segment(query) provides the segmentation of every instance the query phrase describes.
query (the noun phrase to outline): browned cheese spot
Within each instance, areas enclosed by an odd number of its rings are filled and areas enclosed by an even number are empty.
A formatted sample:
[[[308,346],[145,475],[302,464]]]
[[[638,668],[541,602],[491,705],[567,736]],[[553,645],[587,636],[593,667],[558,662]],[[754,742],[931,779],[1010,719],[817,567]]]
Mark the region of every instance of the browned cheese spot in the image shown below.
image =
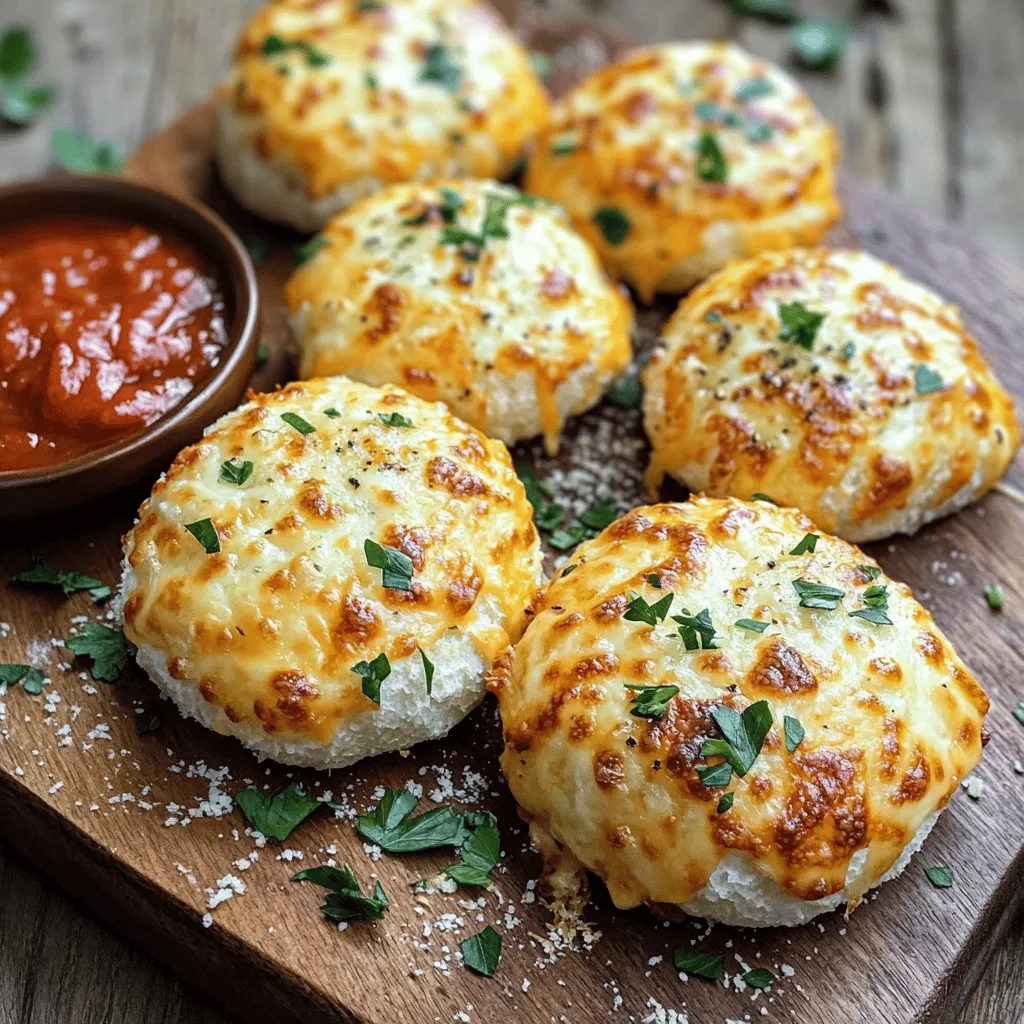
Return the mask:
[[[748,675],[748,685],[755,690],[779,693],[800,694],[810,693],[817,689],[818,682],[813,672],[798,651],[788,645],[779,637],[774,637],[761,647],[757,661]]]
[[[625,765],[623,755],[617,751],[605,750],[596,754],[594,760],[594,775],[596,783],[600,789],[605,790],[624,788],[625,784]]]

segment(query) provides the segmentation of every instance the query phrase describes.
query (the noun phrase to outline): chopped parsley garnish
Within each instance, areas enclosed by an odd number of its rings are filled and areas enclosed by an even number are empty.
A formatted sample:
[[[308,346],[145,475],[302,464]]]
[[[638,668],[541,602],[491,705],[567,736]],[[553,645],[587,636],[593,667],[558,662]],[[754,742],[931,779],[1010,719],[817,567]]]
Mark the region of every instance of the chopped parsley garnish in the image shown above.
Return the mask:
[[[391,674],[391,667],[387,654],[383,652],[370,662],[363,660],[352,666],[352,671],[362,678],[362,691],[365,696],[379,706],[380,702],[381,683]]]
[[[769,124],[759,119],[753,118],[746,121],[745,134],[748,141],[755,144],[759,144],[769,141],[773,135],[773,129]]]
[[[646,576],[646,580],[654,589],[661,589],[661,576],[657,573],[651,573]]]
[[[241,486],[252,474],[254,467],[253,462],[247,460],[239,463],[234,457],[221,464],[219,476],[219,481]]]
[[[793,586],[800,598],[799,605],[806,608],[832,611],[837,609],[841,600],[845,596],[845,592],[839,589],[822,584],[810,582],[802,579],[793,580]]]
[[[474,972],[487,977],[493,977],[500,959],[502,948],[502,937],[492,926],[488,925],[479,933],[461,942],[460,948],[465,966]]]
[[[630,699],[633,705],[629,713],[634,716],[651,719],[659,719],[664,716],[671,700],[680,692],[680,688],[673,684],[657,686],[650,686],[638,684],[625,684],[626,689],[634,691],[635,695]]]
[[[417,797],[407,790],[386,789],[384,795],[373,810],[357,818],[356,829],[364,838],[391,853],[415,852],[445,846],[457,846],[464,842],[468,834],[461,817],[448,806],[437,807],[415,817],[410,817],[417,804]]]
[[[160,716],[157,712],[149,710],[136,710],[133,715],[136,734],[141,736],[158,731],[162,725],[162,720]]]
[[[800,744],[805,736],[805,732],[804,728],[799,720],[793,717],[786,715],[783,720],[785,744],[788,752],[793,753]]]
[[[424,671],[426,692],[429,698],[432,694],[432,685],[435,667],[421,647],[417,647],[421,660]]]
[[[262,56],[272,57],[281,56],[292,51],[298,52],[304,56],[308,65],[313,68],[323,67],[331,63],[331,57],[305,40],[286,40],[279,36],[271,34],[267,36],[262,43],[260,52]]]
[[[430,45],[425,52],[423,65],[420,70],[418,77],[418,81],[434,83],[453,93],[458,91],[462,78],[462,68],[455,62],[447,47],[442,43],[438,42]]]
[[[76,655],[91,658],[91,674],[94,679],[110,682],[116,681],[127,664],[130,656],[130,646],[122,631],[96,622],[87,622],[82,625],[82,633],[66,638],[65,645]]]
[[[952,869],[944,866],[934,866],[925,868],[925,873],[932,886],[936,888],[949,888],[953,886],[954,875]]]
[[[842,346],[841,353],[842,358],[848,360],[853,357],[856,351],[856,346],[854,342],[848,341]]]
[[[59,586],[66,596],[86,589],[96,601],[109,596],[110,588],[102,584],[100,580],[83,573],[59,570],[47,560],[35,557],[31,567],[18,573],[11,577],[11,582]]]
[[[54,128],[51,133],[50,142],[51,153],[57,165],[63,169],[74,173],[119,175],[123,166],[123,156],[119,147],[113,142],[97,140],[87,135],[78,133],[66,128]]]
[[[674,594],[670,592],[653,604],[648,604],[641,594],[631,593],[629,606],[623,616],[625,620],[642,622],[652,626],[665,619],[674,598]]]
[[[919,364],[915,370],[915,390],[918,395],[926,395],[943,389],[944,383],[940,375],[925,364]]]
[[[390,547],[381,545],[368,538],[364,542],[364,553],[369,566],[382,569],[382,583],[385,588],[407,592],[411,590],[411,582],[413,574],[413,564],[410,558],[402,552]]]
[[[500,859],[500,836],[495,819],[489,814],[482,813],[473,815],[466,815],[462,820],[463,827],[473,826],[473,832],[461,843],[460,854],[460,862],[446,867],[444,874],[460,885],[489,888],[491,883],[490,873],[497,865]]]
[[[793,27],[791,37],[792,46],[798,63],[806,69],[825,71],[833,69],[841,58],[845,45],[848,30],[844,21],[831,18],[803,19]]]
[[[269,255],[270,251],[270,242],[267,238],[251,233],[247,233],[241,236],[243,244],[249,256],[252,263],[257,266],[263,263]]]
[[[779,314],[782,326],[779,336],[780,340],[793,343],[809,351],[813,349],[814,342],[819,329],[826,318],[826,314],[810,310],[800,302],[779,304]]]
[[[726,786],[733,770],[739,777],[744,777],[750,770],[760,753],[766,738],[773,724],[773,717],[767,701],[762,700],[748,706],[741,714],[724,703],[711,712],[725,739],[712,738],[705,741],[700,752],[703,757],[722,756],[729,772],[721,771],[714,782],[708,782],[708,770],[697,769],[698,774],[705,786]],[[709,766],[721,770],[722,766]],[[725,781],[716,781],[723,776]]]
[[[210,517],[190,523],[185,524],[185,528],[205,550],[207,554],[217,553],[221,551],[218,534]]]
[[[795,0],[732,0],[733,6],[737,13],[776,22],[788,23],[796,20],[800,16]]]
[[[857,617],[869,622],[880,625],[893,625],[887,614],[888,606],[888,587],[884,585],[873,585],[865,590],[862,596],[866,607],[850,612],[851,617]]]
[[[442,218],[445,223],[453,223],[455,220],[459,211],[463,208],[464,202],[461,196],[451,188],[447,187],[440,187],[439,192],[441,199],[438,209]]]
[[[413,426],[413,422],[396,411],[386,415],[382,413],[377,414],[379,418],[386,426],[405,428],[409,428]]]
[[[549,76],[553,69],[553,63],[550,56],[540,51],[532,51],[528,54],[531,66],[538,77],[545,78]]]
[[[681,972],[715,980],[721,980],[724,975],[722,954],[709,954],[690,949],[678,948],[674,953],[673,963],[676,969]]]
[[[328,407],[323,410],[323,414],[331,418],[340,418],[341,414],[336,408],[332,407]]]
[[[775,975],[769,969],[763,968],[755,968],[741,975],[741,980],[751,987],[759,989],[767,989],[777,980]]]
[[[868,576],[872,580],[876,579],[881,575],[881,571],[880,567],[863,564],[858,566],[858,570]]]
[[[758,633],[762,633],[768,628],[771,623],[765,621],[755,620],[747,618],[741,618],[733,624],[740,628]]]
[[[795,556],[814,552],[819,536],[808,532],[801,540],[788,554]]]
[[[591,539],[614,521],[617,515],[617,508],[614,498],[607,497],[594,505],[578,516],[576,522],[567,529],[554,530],[549,539],[549,544],[558,550],[566,550],[575,546],[584,540]]]
[[[506,217],[509,209],[516,205],[532,206],[537,202],[534,198],[513,190],[511,195],[488,191],[485,196],[485,208],[479,232],[473,232],[453,222],[448,220],[442,206],[442,216],[446,219],[447,225],[442,231],[439,243],[460,246],[460,251],[463,258],[473,261],[477,260],[488,239],[505,239],[509,238]]]
[[[673,621],[679,624],[679,633],[687,650],[709,649],[717,649],[714,641],[716,631],[711,619],[709,609],[705,608],[695,616],[682,615],[672,616]]]
[[[550,151],[553,155],[562,156],[570,154],[576,151],[579,147],[580,143],[579,139],[576,135],[567,133],[556,137],[552,142],[550,147]]]
[[[563,578],[571,574],[578,567],[577,563],[572,563],[564,568],[560,574],[561,577]]]
[[[770,496],[761,492],[754,492],[751,496],[751,500],[767,502],[767,503],[778,506],[778,503]]]
[[[723,183],[728,179],[728,165],[724,154],[714,133],[704,132],[699,137],[697,145],[696,172],[698,177],[703,181]]]
[[[725,813],[731,809],[734,803],[735,795],[734,791],[729,791],[722,796],[719,801],[716,810],[717,815]]]
[[[15,125],[27,125],[40,112],[52,102],[57,92],[56,85],[30,86],[26,80],[33,70],[36,62],[35,48],[28,30],[22,27],[12,27],[0,34],[0,118]]]
[[[341,922],[362,921],[379,921],[390,904],[379,881],[375,883],[371,896],[363,897],[358,879],[350,867],[346,863],[342,868],[322,866],[301,871],[292,877],[292,882],[310,882],[328,890],[321,908],[322,915],[332,920]]]
[[[592,218],[598,228],[607,242],[612,245],[620,245],[631,231],[631,223],[624,213],[615,207],[603,207],[595,211]]]
[[[992,610],[999,611],[1003,609],[1005,602],[1005,595],[1002,587],[998,585],[990,585],[985,592],[985,596],[988,604]]]
[[[293,783],[271,794],[267,794],[251,786],[239,792],[234,800],[255,830],[268,838],[283,841],[320,806],[321,802],[309,794],[297,783]]]
[[[258,349],[254,366],[255,370],[260,370],[265,367],[270,358],[271,352],[270,347],[265,344],[261,344]]]
[[[549,486],[537,478],[532,468],[524,464],[516,463],[515,468],[517,475],[524,487],[527,499],[534,509],[534,520],[538,529],[550,531],[560,526],[564,519],[565,511],[563,506],[549,500],[554,494]]]
[[[695,771],[703,785],[708,788],[719,788],[728,785],[732,777],[732,767],[727,761],[713,766],[698,766]]]
[[[320,236],[315,236],[306,242],[296,245],[293,251],[293,262],[296,267],[301,266],[313,259],[319,252],[329,244],[328,240]]]
[[[1020,703],[1014,711],[1014,716],[1021,725],[1024,725],[1024,703]]]
[[[43,692],[45,676],[41,670],[30,665],[9,663],[0,665],[0,684],[10,687],[21,684],[24,691],[32,695],[37,695]]]
[[[371,91],[376,91],[379,87],[379,81],[375,73],[368,70],[364,75],[364,82],[367,88]]]
[[[619,378],[607,392],[607,399],[620,408],[628,410],[633,410],[640,407],[643,397],[643,387],[639,377],[631,374]]]
[[[316,428],[302,417],[295,413],[291,412],[286,412],[281,414],[281,419],[296,430],[303,435],[308,435],[315,432]]]
[[[701,101],[696,104],[694,108],[694,113],[697,118],[708,121],[716,121],[719,117],[720,112],[718,106],[714,102],[708,101]]]
[[[746,80],[738,86],[734,94],[735,101],[744,102],[752,99],[761,98],[770,95],[775,91],[773,85],[768,79],[762,78]]]

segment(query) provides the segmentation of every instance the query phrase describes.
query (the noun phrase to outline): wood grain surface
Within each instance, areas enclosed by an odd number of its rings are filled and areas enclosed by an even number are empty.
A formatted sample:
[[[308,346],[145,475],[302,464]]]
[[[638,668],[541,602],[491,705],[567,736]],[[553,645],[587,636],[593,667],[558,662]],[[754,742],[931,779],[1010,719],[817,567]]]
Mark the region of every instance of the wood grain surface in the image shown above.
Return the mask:
[[[1014,11],[1000,9],[996,14],[999,31],[993,32],[991,22],[980,15],[972,19],[955,4],[914,3],[902,4],[903,20],[895,23],[874,15],[860,15],[860,26],[839,77],[811,82],[819,103],[840,125],[847,140],[848,162],[938,212],[963,216],[991,237],[1014,245],[1019,235],[1013,196],[1000,203],[1013,179],[1005,173],[1014,158],[1012,149],[1021,136],[1012,134],[1013,118],[1019,116],[1012,104],[1014,77],[1009,60],[1000,63],[1001,75],[986,65],[987,47],[1010,47],[1015,26]],[[64,868],[55,824],[44,808],[65,792],[48,793],[57,780],[56,763],[49,763],[48,785],[39,793],[44,802],[30,816],[19,805],[13,829],[31,832],[31,822],[42,821],[42,827],[23,844],[37,851],[29,861],[0,855],[0,1023],[55,1020],[94,1021],[220,1021],[224,1015],[179,986],[130,946],[115,940],[38,882],[30,867]],[[161,122],[187,101],[205,94],[210,81],[217,76],[239,20],[255,4],[224,0],[217,4],[217,18],[211,17],[211,4],[178,1],[175,5],[140,1],[122,9],[120,4],[42,3],[27,4],[14,0],[15,8],[44,29],[44,38],[60,41],[72,56],[70,66],[76,84],[65,100],[72,108],[69,118],[102,134],[130,141],[144,134],[148,125]],[[869,193],[856,193],[851,219],[868,233],[884,225],[884,253],[926,280],[928,275],[917,267],[926,263],[934,268],[933,284],[951,293],[951,274],[962,286],[963,294],[953,294],[968,309],[970,321],[985,342],[993,338],[1011,339],[1021,326],[1009,295],[1021,296],[1019,279],[1013,269],[964,248],[958,237],[945,235],[934,223],[924,226],[913,216],[901,223],[897,212]],[[953,527],[977,512],[969,511],[956,521],[934,528],[923,537],[932,544],[933,561],[917,565],[918,575],[902,570],[917,592],[949,587],[941,581],[965,572],[966,578],[939,597],[955,616],[959,603],[972,604],[990,578],[1001,578],[1011,594],[1008,612],[1013,617],[1022,593],[1011,581],[1021,579],[1019,568],[1006,561],[1006,551],[991,553],[988,547],[1000,527],[991,518],[962,537]],[[771,56],[784,55],[785,44],[777,31],[752,23],[736,24],[726,5],[709,2],[651,6],[640,3],[603,5],[605,17],[647,39],[712,34],[736,34],[752,48]],[[996,958],[987,981],[958,1015],[957,1006],[970,981],[963,972],[956,973],[954,998],[948,1003],[948,1019],[981,1024],[1002,1024],[1024,1019],[1024,1002],[1016,979],[1024,956],[1024,931],[1018,922]],[[223,938],[211,945],[195,938],[196,894],[188,885],[188,911],[176,906],[154,922],[147,908],[148,891],[131,892],[131,883],[125,880],[124,915],[119,925],[124,929],[151,928],[150,941],[165,959],[176,959],[175,943],[192,947],[191,965],[210,983],[217,974],[217,949],[223,945]],[[886,986],[919,991],[918,960],[941,961],[943,953],[930,947],[932,931],[956,931],[955,923],[969,920],[973,910],[958,908],[949,922],[940,914],[936,923],[929,922],[927,906],[907,910],[911,916],[895,934],[910,948],[901,954],[907,962],[887,979]],[[603,988],[592,1006],[594,1016],[565,994],[565,990],[578,991],[567,966],[552,1000],[540,995],[533,1002],[523,997],[503,1004],[525,1020],[557,1019],[559,1013],[574,1021],[597,1019],[608,1012],[612,998]],[[101,525],[109,510],[101,509],[72,552],[65,547],[45,547],[66,524],[45,524],[35,532],[40,541],[32,550],[64,552],[76,568],[93,568],[112,580],[114,567],[110,554],[99,553],[114,531]],[[71,612],[89,612],[88,600],[75,599],[69,604],[20,598],[15,612],[0,611],[0,618],[17,622],[22,636],[47,630],[61,634]],[[1020,661],[1021,645],[1012,630],[980,658],[972,655],[979,638],[962,639],[951,630],[973,666],[992,689],[989,674],[1004,681],[1011,700],[1016,686],[1012,666]],[[0,140],[0,173],[36,173],[45,166],[45,140],[37,146],[39,132]],[[97,853],[86,859],[96,873],[90,877],[63,876],[75,898],[108,917],[110,909],[109,899],[95,887],[98,877],[108,882],[115,867]],[[870,116],[858,98],[858,90],[851,82],[869,81],[879,67],[889,67],[891,74],[905,76],[895,103],[892,95]],[[964,816],[959,823],[972,827],[975,815],[1021,814],[1020,784],[1003,802],[990,787],[977,805],[960,799],[953,808]],[[690,996],[693,985],[679,991],[670,971],[644,980],[641,989],[654,994],[669,1007],[688,1001],[692,1021],[705,1019]],[[309,894],[300,901],[306,913],[294,937],[299,946],[333,948],[332,937],[316,919],[314,899]],[[979,103],[986,114],[986,124],[962,130],[964,121],[948,122],[949,109],[961,109],[979,83],[985,88]],[[955,69],[980,46],[969,84],[950,89],[948,55],[951,38],[956,44]],[[618,940],[615,969],[634,976],[638,963],[625,964],[624,949],[634,962],[638,949]],[[1006,136],[986,170],[986,157],[976,154],[978,145],[991,138],[981,130]],[[221,998],[239,1010],[259,989],[248,985],[249,991],[233,992],[221,987]],[[425,1001],[407,1005],[408,1019],[383,1004],[392,1019],[429,1020]],[[916,162],[894,149],[892,140],[905,138],[916,131],[924,140],[909,147],[918,155]],[[958,854],[965,864],[988,860],[984,851],[969,843],[958,853],[942,854],[951,860]],[[29,545],[22,542],[5,550],[3,570],[24,558]],[[643,991],[636,990],[625,1008],[638,1020],[651,1011],[642,1008]],[[956,129],[952,145],[935,148],[934,127]],[[213,763],[246,762],[216,740],[212,749],[225,754]],[[796,1002],[772,1010],[794,1012],[795,1019],[819,1020],[801,1013],[808,1008]],[[883,993],[871,1012],[862,1005],[861,1012],[883,1014],[894,993]],[[152,851],[154,859],[167,862],[169,842],[160,838]],[[97,36],[96,9],[117,9],[118,18],[102,17],[103,31]],[[278,902],[293,899],[273,888],[288,871],[278,871],[276,883],[264,879]],[[204,742],[180,744],[192,761],[198,748],[210,749],[207,737]],[[506,852],[516,857],[523,842],[521,835],[511,842],[506,828]],[[346,969],[344,958],[334,957],[323,965],[328,973]],[[1004,376],[1019,375],[1020,365],[1011,360],[999,367]],[[976,153],[970,168],[984,184],[970,183],[965,155]],[[900,1019],[894,1016],[847,1016],[820,1020]],[[123,67],[111,67],[101,57],[112,52],[120,56]],[[46,731],[48,748],[40,746],[41,760],[55,762],[49,755],[53,737]],[[589,962],[603,963],[602,956],[611,954],[599,944]],[[843,937],[829,956],[843,957],[847,937]],[[982,506],[988,519],[989,504],[1008,505],[1003,498],[992,497]],[[130,685],[126,692],[150,701],[153,696]],[[891,947],[880,944],[873,951],[880,957],[891,956]],[[738,1004],[734,1008],[737,1017],[758,1011]],[[134,750],[141,742],[130,732],[126,749]],[[126,497],[122,508],[131,509],[141,495]],[[849,927],[853,938],[861,922],[858,914]],[[931,891],[914,887],[914,891],[925,902]],[[136,820],[124,832],[134,843]],[[991,205],[991,223],[978,213]],[[606,906],[600,907],[596,917],[607,922]],[[0,644],[0,660],[9,660],[9,651]],[[996,509],[994,516],[1012,515],[1010,508]],[[945,629],[951,626],[937,608],[936,614]],[[988,958],[983,954],[974,961],[983,969]],[[71,776],[82,769],[78,758],[70,770]],[[398,765],[400,777],[408,777],[408,766]],[[128,97],[147,97],[147,103],[129,102]],[[230,903],[216,913],[218,919],[233,907]],[[885,551],[877,552],[888,565],[901,565],[888,560]],[[955,32],[950,36],[950,13],[954,14]],[[518,984],[505,978],[505,984],[515,992]],[[861,912],[875,914],[881,903]],[[967,36],[961,22],[967,20],[971,34]],[[247,905],[249,894],[234,902]],[[202,884],[213,884],[213,877],[203,877]],[[3,14],[6,19],[11,0],[6,1]],[[17,618],[27,613],[29,626]],[[967,623],[978,621],[976,609]],[[978,894],[968,889],[967,902]],[[1007,700],[999,699],[994,715]],[[255,773],[250,760],[244,770]],[[13,735],[15,725],[3,724]],[[126,769],[113,770],[114,779]],[[90,535],[97,548],[88,548]],[[819,978],[821,970],[808,966]],[[84,698],[78,701],[91,713]],[[819,950],[829,940],[819,939]],[[127,754],[115,759],[122,765]],[[303,836],[302,848],[311,846]],[[829,4],[829,8],[854,6]],[[919,156],[925,146],[929,156]],[[0,741],[0,757],[6,747]],[[122,97],[112,104],[110,96]],[[276,917],[273,906],[268,919]],[[10,814],[4,824],[10,829]],[[945,561],[946,567],[932,568]]]

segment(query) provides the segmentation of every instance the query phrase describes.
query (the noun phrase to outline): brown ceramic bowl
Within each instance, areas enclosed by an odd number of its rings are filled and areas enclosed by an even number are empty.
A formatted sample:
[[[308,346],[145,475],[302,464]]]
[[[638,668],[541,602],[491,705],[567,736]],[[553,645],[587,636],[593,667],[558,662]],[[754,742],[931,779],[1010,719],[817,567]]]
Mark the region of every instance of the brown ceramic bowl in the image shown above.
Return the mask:
[[[66,216],[104,217],[139,223],[174,236],[193,246],[212,266],[224,297],[228,342],[211,377],[180,404],[145,429],[56,467],[0,471],[0,521],[38,516],[79,504],[161,472],[181,448],[198,439],[206,426],[239,403],[255,365],[259,338],[259,304],[255,272],[243,245],[225,223],[206,207],[141,185],[106,177],[63,176],[0,187],[0,232],[10,223]]]

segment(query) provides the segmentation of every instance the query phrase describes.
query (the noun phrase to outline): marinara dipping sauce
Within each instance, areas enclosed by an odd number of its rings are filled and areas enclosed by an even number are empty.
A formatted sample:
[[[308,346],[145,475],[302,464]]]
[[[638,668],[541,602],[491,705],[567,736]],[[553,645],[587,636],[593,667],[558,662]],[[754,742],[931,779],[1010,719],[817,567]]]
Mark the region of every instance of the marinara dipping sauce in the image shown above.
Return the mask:
[[[207,262],[191,246],[146,227],[128,222],[85,217],[22,221],[0,229],[0,471],[56,466],[143,429],[180,403],[210,377],[227,342],[222,298]]]

